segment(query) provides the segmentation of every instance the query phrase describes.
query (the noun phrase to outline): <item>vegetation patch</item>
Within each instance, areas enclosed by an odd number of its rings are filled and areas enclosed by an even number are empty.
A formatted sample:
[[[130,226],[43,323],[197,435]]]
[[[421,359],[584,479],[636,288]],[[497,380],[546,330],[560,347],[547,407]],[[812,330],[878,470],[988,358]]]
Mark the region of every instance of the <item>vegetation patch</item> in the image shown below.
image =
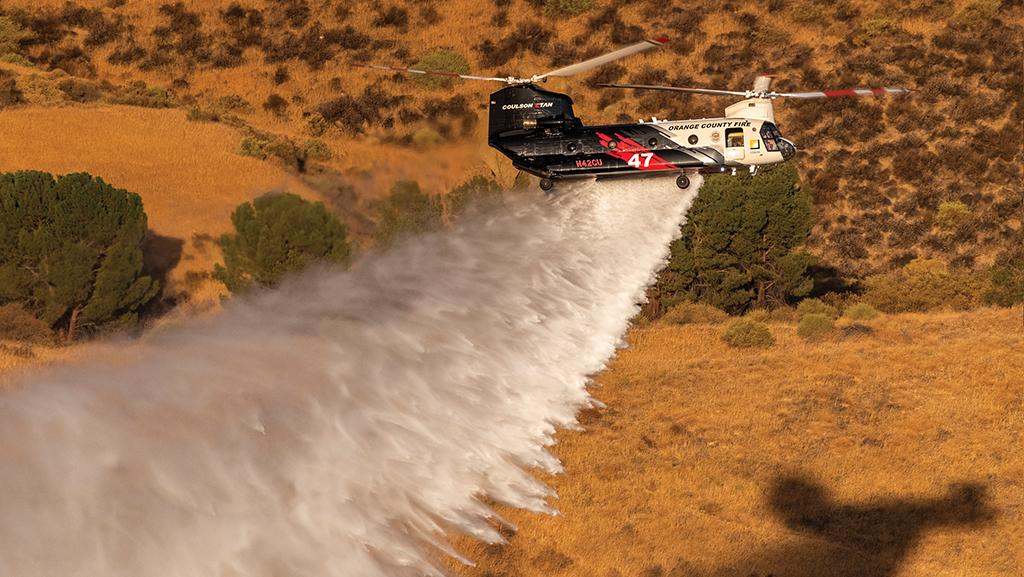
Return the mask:
[[[448,49],[437,49],[422,55],[412,68],[433,71],[450,72],[460,74],[466,74],[470,72],[469,63],[465,56],[456,51]],[[454,82],[454,78],[434,75],[417,75],[416,81],[429,88],[450,88]]]
[[[231,214],[235,232],[221,236],[220,243],[224,257],[224,264],[215,266],[214,276],[233,292],[243,291],[254,287],[271,287],[277,285],[286,274],[304,269],[315,262],[346,264],[352,255],[345,226],[319,202],[311,202],[293,194],[286,193],[266,195],[241,205]]]
[[[810,313],[803,316],[800,321],[797,328],[797,332],[800,337],[809,341],[819,341],[831,334],[835,326],[832,317],[824,314],[816,313]]]
[[[375,208],[378,215],[376,238],[378,245],[385,248],[390,246],[402,236],[423,233],[438,229],[442,224],[443,209],[441,199],[423,192],[416,181],[399,181],[393,186],[389,195],[385,200],[376,203]]]
[[[846,308],[843,313],[843,317],[853,321],[862,321],[871,320],[879,316],[879,312],[874,307],[867,303],[855,303]]]
[[[44,172],[25,171],[0,175],[0,252],[0,303],[17,303],[47,326],[64,329],[67,340],[72,340],[83,330],[95,331],[135,326],[140,308],[158,294],[159,284],[143,272],[142,244],[147,232],[147,221],[140,197],[84,173],[70,174],[56,178]]]
[[[730,346],[738,348],[762,348],[772,346],[776,340],[766,324],[745,318],[738,318],[729,323],[720,338]]]

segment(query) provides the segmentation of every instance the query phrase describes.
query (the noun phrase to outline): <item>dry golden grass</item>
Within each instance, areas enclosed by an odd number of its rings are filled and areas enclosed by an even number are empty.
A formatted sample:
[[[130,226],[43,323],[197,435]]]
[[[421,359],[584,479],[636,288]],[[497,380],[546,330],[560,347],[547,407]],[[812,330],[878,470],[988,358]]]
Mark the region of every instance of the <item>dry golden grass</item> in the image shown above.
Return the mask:
[[[851,576],[1018,575],[1024,563],[1024,453],[1019,449],[1024,422],[1024,329],[1019,309],[883,317],[870,322],[876,333],[815,343],[801,341],[792,325],[771,325],[779,343],[767,350],[733,350],[719,340],[717,325],[658,326],[630,333],[630,344],[601,376],[594,392],[609,408],[582,414],[586,432],[564,432],[554,451],[565,462],[566,474],[548,480],[559,495],[560,516],[546,517],[506,509],[500,512],[520,527],[507,547],[488,547],[464,541],[460,545],[480,566],[461,571],[470,576],[680,577],[706,575],[804,577],[827,575]],[[787,515],[807,518],[787,525],[765,498],[779,484],[806,498],[790,504]],[[946,498],[953,483],[977,483],[987,496],[983,508]],[[819,485],[831,505],[814,509],[800,483]]]

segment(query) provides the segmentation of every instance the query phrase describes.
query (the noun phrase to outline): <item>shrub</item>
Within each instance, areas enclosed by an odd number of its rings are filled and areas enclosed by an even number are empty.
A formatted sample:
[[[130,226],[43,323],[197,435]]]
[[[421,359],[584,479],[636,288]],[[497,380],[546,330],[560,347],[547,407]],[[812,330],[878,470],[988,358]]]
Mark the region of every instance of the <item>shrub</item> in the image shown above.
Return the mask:
[[[312,139],[307,139],[303,145],[302,150],[306,158],[317,161],[326,161],[331,159],[333,155],[328,145],[319,139],[314,138]]]
[[[958,201],[945,201],[939,204],[935,219],[936,224],[940,227],[946,229],[953,229],[958,228],[964,224],[968,218],[970,213],[968,206],[962,202]]]
[[[839,315],[836,308],[816,298],[809,298],[801,301],[797,307],[797,312],[801,317],[810,314],[819,314],[834,318]]]
[[[242,138],[237,153],[243,156],[248,156],[257,158],[262,160],[268,157],[267,147],[270,145],[268,140],[252,136],[247,136]]]
[[[770,312],[766,309],[757,308],[755,309],[750,309],[744,314],[744,318],[757,322],[766,322],[770,320]]]
[[[66,327],[68,340],[73,339],[81,327],[100,328],[108,325],[127,326],[137,322],[139,309],[157,295],[159,284],[142,272],[143,262],[141,246],[147,232],[147,219],[139,196],[83,173],[65,175],[56,179],[48,173],[25,171],[0,175],[0,256],[0,302],[17,302],[47,325]]]
[[[799,318],[799,314],[795,308],[787,306],[782,306],[770,310],[769,315],[769,321],[777,323],[789,323],[794,322]]]
[[[25,30],[22,26],[6,15],[0,15],[0,55],[19,52],[21,48],[21,44],[32,37],[31,32]]]
[[[832,332],[834,328],[834,321],[830,316],[823,314],[813,313],[803,315],[798,325],[797,331],[798,335],[804,339],[809,341],[820,340]]]
[[[710,305],[685,301],[670,308],[660,319],[664,322],[670,324],[684,325],[691,324],[719,324],[725,321],[728,317],[727,313]]]
[[[145,82],[140,80],[132,82],[116,89],[107,97],[111,103],[152,108],[168,108],[174,105],[173,99],[169,91],[163,88],[147,86]]]
[[[281,118],[286,112],[289,105],[288,101],[277,93],[271,93],[263,104],[263,109]]]
[[[1016,305],[1024,302],[1024,238],[1015,241],[1011,248],[999,255],[989,273],[990,284],[984,295],[985,301],[991,304],[1007,307]],[[1023,232],[1017,235],[1018,237],[1024,236]]]
[[[413,133],[411,140],[416,147],[422,149],[429,149],[441,143],[443,139],[441,135],[435,130],[429,127],[422,127]]]
[[[52,340],[53,333],[48,325],[28,312],[17,302],[0,306],[0,340],[14,340],[35,343],[44,343]]]
[[[556,15],[567,15],[571,16],[580,14],[590,9],[594,4],[593,0],[544,0],[544,8],[546,12]]]
[[[731,346],[738,348],[768,347],[775,343],[775,339],[766,324],[743,318],[739,318],[730,322],[721,336],[722,340]]]
[[[915,259],[901,269],[867,277],[864,282],[865,288],[863,300],[880,310],[888,313],[911,312],[922,312],[946,307],[959,310],[974,308],[980,304],[987,280],[967,271],[951,271],[944,262],[931,259]]]
[[[845,318],[855,321],[861,321],[874,319],[879,315],[879,311],[867,303],[856,303],[846,308],[843,314]]]
[[[263,287],[275,286],[286,273],[301,270],[318,261],[346,264],[352,255],[345,226],[319,202],[311,202],[289,193],[265,195],[237,207],[232,216],[235,233],[223,235],[220,240],[224,256],[224,265],[216,265],[213,275],[234,293],[256,286]]]
[[[377,203],[375,207],[379,217],[377,226],[376,237],[379,245],[386,248],[390,246],[400,237],[407,234],[416,234],[438,229],[442,222],[442,205],[439,198],[422,192],[416,181],[399,181],[393,186],[387,199]]]
[[[454,218],[463,213],[471,205],[482,200],[500,198],[502,189],[495,180],[481,175],[477,175],[452,189],[444,198],[445,211],[449,219]]]
[[[423,55],[412,68],[433,71],[438,71],[469,74],[469,64],[465,56],[453,50],[441,49],[436,49]],[[449,77],[430,75],[417,75],[416,80],[425,86],[433,88],[447,88],[452,86],[454,78]]]
[[[14,75],[4,70],[0,69],[0,108],[16,105],[24,102],[24,98],[23,94],[17,85]]]

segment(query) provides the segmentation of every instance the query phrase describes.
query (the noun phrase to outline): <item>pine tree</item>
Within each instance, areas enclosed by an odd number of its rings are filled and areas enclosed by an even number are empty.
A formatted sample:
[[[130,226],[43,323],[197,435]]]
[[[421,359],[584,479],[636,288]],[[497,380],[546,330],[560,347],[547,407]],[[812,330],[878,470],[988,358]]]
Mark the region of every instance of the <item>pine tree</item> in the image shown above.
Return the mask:
[[[680,239],[673,243],[671,259],[659,285],[660,293],[671,301],[690,299],[707,303],[732,312],[738,312],[753,307],[764,307],[808,294],[813,284],[806,272],[815,259],[799,248],[809,236],[812,221],[810,196],[800,187],[795,170],[791,165],[783,165],[771,171],[754,175],[708,177],[690,211]]]
[[[269,287],[277,285],[285,274],[303,269],[317,260],[345,264],[351,258],[352,250],[347,240],[347,228],[320,202],[310,202],[294,194],[287,193],[266,195],[238,206],[231,216],[236,233],[222,236],[220,240],[225,262],[215,267],[215,275],[234,293],[254,286]]]
[[[64,175],[56,179],[50,174],[33,171],[0,174],[0,304],[16,302],[50,326],[65,329],[69,341],[82,329],[113,325],[130,326],[137,321],[139,308],[151,300],[159,290],[158,283],[142,272],[143,262],[141,246],[147,232],[147,220],[140,197],[84,173]]]

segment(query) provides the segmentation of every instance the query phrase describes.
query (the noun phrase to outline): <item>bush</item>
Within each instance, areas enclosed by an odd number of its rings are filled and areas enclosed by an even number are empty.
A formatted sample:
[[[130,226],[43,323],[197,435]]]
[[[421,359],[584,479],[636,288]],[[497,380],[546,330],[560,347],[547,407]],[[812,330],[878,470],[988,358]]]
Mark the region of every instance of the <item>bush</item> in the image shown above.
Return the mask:
[[[834,318],[839,315],[836,308],[816,298],[803,299],[797,306],[797,312],[801,317],[808,314],[819,314]]]
[[[411,138],[412,143],[419,149],[429,149],[441,143],[443,139],[437,131],[429,127],[423,127],[414,132]]]
[[[400,237],[407,234],[417,234],[431,231],[440,227],[442,223],[442,205],[439,198],[422,192],[416,181],[399,181],[392,188],[388,198],[376,204],[375,208],[379,216],[376,234],[378,244],[382,247],[389,247]]]
[[[854,321],[861,321],[870,320],[878,317],[879,313],[874,307],[867,303],[856,303],[846,308],[843,314],[843,317]]]
[[[931,259],[916,259],[901,269],[867,277],[865,281],[864,301],[880,310],[888,313],[911,312],[922,312],[942,308],[961,310],[975,308],[981,303],[987,280],[978,275],[963,271],[951,271],[944,262]]]
[[[17,302],[0,306],[0,340],[14,340],[33,343],[44,343],[52,340],[53,333],[48,325],[28,312]]]
[[[223,235],[220,240],[224,258],[224,265],[216,265],[213,275],[234,293],[256,286],[265,287],[275,286],[286,273],[301,270],[318,261],[346,264],[352,255],[345,226],[319,202],[311,202],[293,194],[285,193],[266,195],[241,205],[231,214],[235,233]]]
[[[303,145],[302,150],[306,158],[317,161],[326,161],[331,159],[333,155],[328,145],[319,139],[307,139]]]
[[[970,213],[968,206],[962,202],[958,201],[945,201],[939,204],[935,219],[936,224],[940,227],[946,229],[956,229],[963,225],[969,217]]]
[[[580,14],[590,9],[594,4],[593,0],[544,0],[544,8],[546,12],[556,15],[567,15],[571,16]]]
[[[804,339],[811,341],[820,340],[832,332],[834,328],[834,320],[829,316],[824,314],[813,313],[803,315],[798,325],[797,334]]]
[[[163,88],[147,86],[145,82],[140,80],[132,82],[116,89],[108,96],[109,103],[154,108],[169,108],[175,104],[169,91]]]
[[[20,25],[9,17],[5,15],[0,15],[0,55],[4,55],[19,52],[21,48],[21,44],[32,37],[31,32],[27,31]]]
[[[267,147],[270,145],[268,140],[252,136],[247,136],[242,138],[237,153],[243,156],[248,156],[257,158],[262,160],[268,157]]]
[[[990,284],[984,295],[985,301],[991,304],[1007,307],[1016,305],[1024,302],[1024,237],[1019,240],[1014,240],[1012,247],[999,255],[989,273]],[[1019,233],[1018,238],[1024,235]]]
[[[477,175],[452,189],[444,198],[445,211],[448,218],[453,219],[464,212],[471,205],[486,199],[496,199],[501,197],[501,187],[495,180],[481,175]]]
[[[731,346],[738,348],[768,347],[774,344],[775,340],[768,327],[763,323],[744,318],[739,318],[730,322],[721,336],[722,340]]]
[[[278,117],[284,116],[289,105],[288,101],[278,94],[272,92],[263,104],[263,109]]]
[[[469,63],[465,56],[453,50],[436,49],[423,55],[412,68],[433,71],[451,72],[461,74],[469,74]],[[416,81],[431,88],[450,88],[453,84],[454,79],[449,77],[430,75],[416,75]]]
[[[662,321],[669,324],[683,325],[692,324],[719,324],[725,321],[728,317],[727,313],[710,305],[699,303],[685,301],[670,308],[661,318]]]
[[[140,197],[84,173],[65,175],[56,179],[48,173],[25,171],[0,175],[0,287],[0,302],[16,302],[47,325],[64,327],[69,341],[82,328],[101,328],[109,325],[128,326],[137,322],[139,309],[159,292],[159,284],[142,272],[143,262],[141,246],[147,232],[147,221]]]
[[[0,69],[0,108],[16,105],[24,102],[24,95],[18,86],[14,75],[4,70]]]

